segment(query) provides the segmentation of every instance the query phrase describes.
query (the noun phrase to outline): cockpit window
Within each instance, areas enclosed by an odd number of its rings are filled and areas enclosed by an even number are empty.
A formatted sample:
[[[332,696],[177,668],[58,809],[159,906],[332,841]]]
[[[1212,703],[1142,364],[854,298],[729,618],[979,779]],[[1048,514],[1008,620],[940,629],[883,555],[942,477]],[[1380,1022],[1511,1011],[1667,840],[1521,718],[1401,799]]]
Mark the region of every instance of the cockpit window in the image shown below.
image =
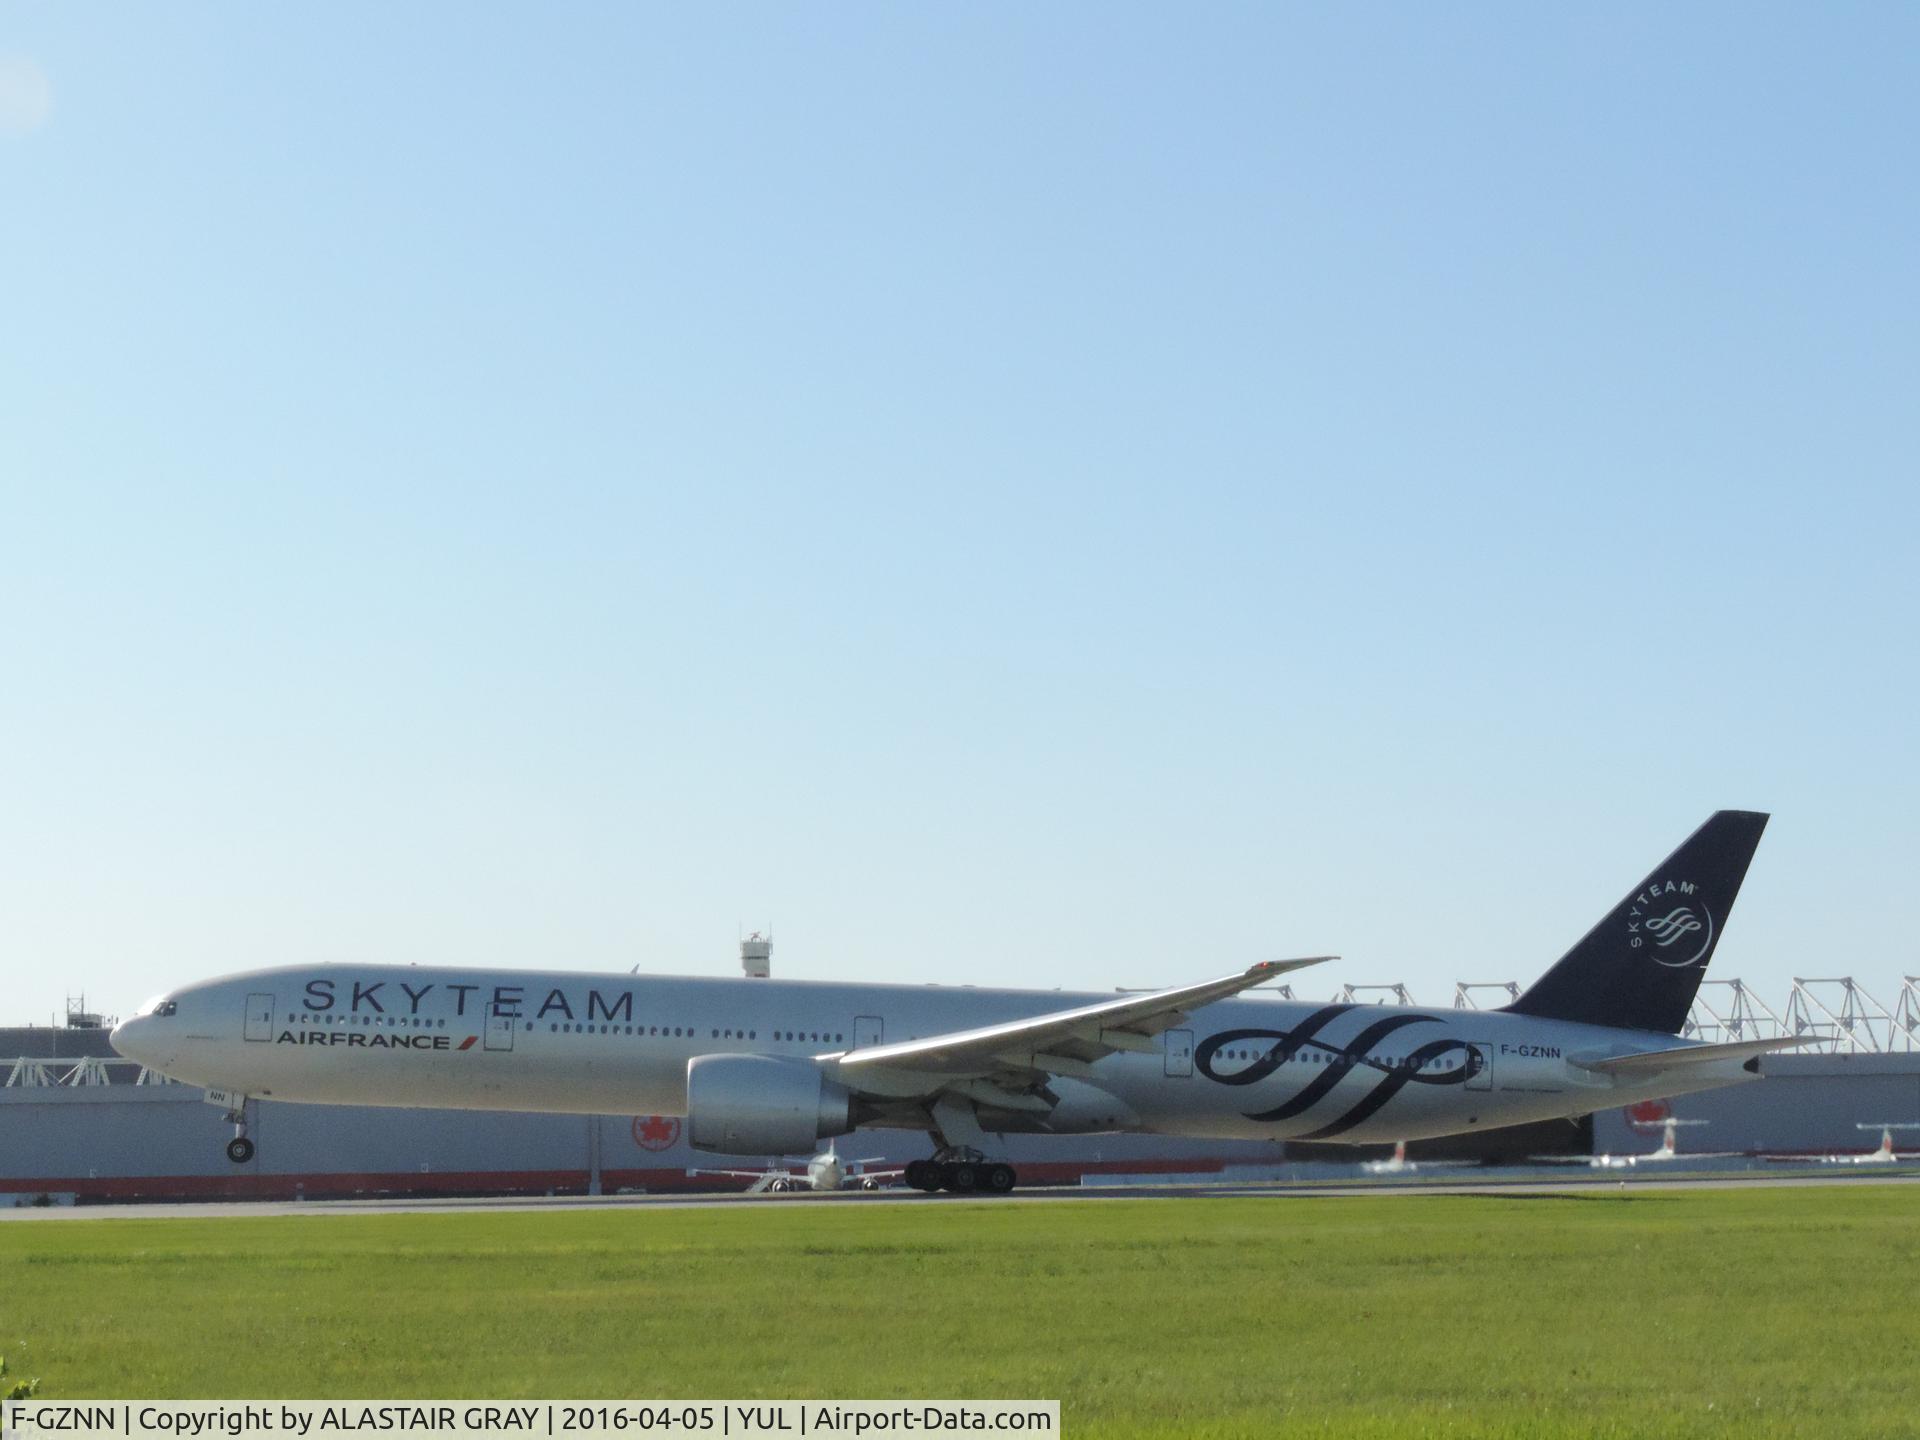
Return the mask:
[[[156,996],[141,1006],[136,1014],[143,1016],[167,1017],[177,1014],[177,1002],[165,996]]]

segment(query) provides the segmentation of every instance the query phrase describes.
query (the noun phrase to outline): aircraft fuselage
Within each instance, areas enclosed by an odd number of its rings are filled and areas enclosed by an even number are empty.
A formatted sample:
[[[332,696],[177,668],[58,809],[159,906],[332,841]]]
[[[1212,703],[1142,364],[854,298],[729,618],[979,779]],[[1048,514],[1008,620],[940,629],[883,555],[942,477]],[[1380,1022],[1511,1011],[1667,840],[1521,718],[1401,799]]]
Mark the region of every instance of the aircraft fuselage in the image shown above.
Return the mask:
[[[405,966],[286,966],[224,977],[175,991],[115,1031],[120,1050],[177,1079],[218,1090],[299,1103],[580,1113],[685,1114],[688,1061],[705,1054],[761,1055],[811,1060],[833,1076],[838,1058],[866,1046],[939,1035],[1111,1000],[1111,994],[736,978],[664,977]],[[1734,1060],[1624,1078],[1583,1068],[1581,1061],[1686,1045],[1674,1036],[1490,1011],[1233,998],[1207,1005],[1159,1037],[1155,1051],[1109,1054],[1076,1076],[1054,1076],[1047,1112],[980,1110],[987,1131],[1069,1133],[1132,1131],[1224,1139],[1315,1139],[1362,1143],[1423,1138],[1582,1113],[1754,1078]],[[922,1127],[912,1106],[866,1114],[863,1125]]]

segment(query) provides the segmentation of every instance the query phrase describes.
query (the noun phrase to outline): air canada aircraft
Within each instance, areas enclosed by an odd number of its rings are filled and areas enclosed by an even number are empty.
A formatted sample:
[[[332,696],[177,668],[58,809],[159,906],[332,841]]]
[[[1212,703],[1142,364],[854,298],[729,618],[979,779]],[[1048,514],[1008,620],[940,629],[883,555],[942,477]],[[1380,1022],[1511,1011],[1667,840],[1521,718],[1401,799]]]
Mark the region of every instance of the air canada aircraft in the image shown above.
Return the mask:
[[[1008,1133],[1142,1132],[1195,1137],[1380,1143],[1445,1135],[1585,1113],[1754,1079],[1763,1053],[1802,1042],[1788,1037],[1703,1045],[1678,1036],[1769,817],[1728,810],[1714,814],[1513,1003],[1493,1012],[1244,997],[1243,992],[1327,957],[1265,961],[1228,976],[1150,993],[1064,994],[1058,991],[345,964],[283,966],[228,975],[160,994],[111,1034],[119,1053],[207,1092],[235,1126],[228,1158],[245,1165],[256,1153],[246,1130],[249,1097],[304,1103],[577,1113],[683,1115],[695,1149],[733,1155],[811,1153],[818,1141],[873,1127],[927,1131],[935,1150],[905,1170],[915,1189],[1007,1193],[1017,1181],[998,1138]]]
[[[1677,1143],[1678,1129],[1683,1126],[1702,1126],[1710,1123],[1703,1120],[1682,1120],[1670,1116],[1661,1122],[1630,1122],[1638,1129],[1652,1128],[1656,1123],[1663,1128],[1660,1146],[1651,1152],[1603,1153],[1585,1157],[1553,1155],[1531,1157],[1531,1163],[1560,1165],[1583,1164],[1596,1169],[1632,1169],[1643,1163],[1662,1163],[1680,1158],[1695,1160],[1736,1158],[1741,1152],[1679,1152]]]
[[[1773,1153],[1764,1154],[1762,1158],[1770,1162],[1803,1164],[1816,1159],[1821,1164],[1892,1164],[1920,1160],[1920,1152],[1895,1150],[1893,1131],[1920,1129],[1920,1123],[1906,1122],[1868,1122],[1856,1124],[1856,1128],[1863,1131],[1880,1130],[1880,1141],[1877,1148],[1866,1152],[1830,1153],[1817,1156]]]
[[[1878,1148],[1862,1154],[1822,1156],[1823,1163],[1887,1164],[1920,1159],[1920,1153],[1895,1151],[1892,1131],[1896,1129],[1908,1130],[1920,1128],[1919,1124],[1894,1122],[1857,1123],[1856,1129],[1867,1130],[1879,1129],[1881,1133]]]
[[[782,1194],[805,1189],[818,1192],[835,1192],[850,1188],[871,1191],[881,1189],[884,1183],[904,1174],[900,1169],[868,1169],[873,1165],[884,1164],[883,1156],[849,1161],[840,1157],[831,1138],[825,1152],[806,1158],[804,1172],[796,1173],[783,1165],[771,1164],[765,1170],[757,1171],[704,1167],[687,1171],[689,1176],[716,1176],[751,1180],[750,1194],[771,1193]]]
[[[1481,1162],[1468,1159],[1429,1159],[1416,1161],[1408,1159],[1406,1141],[1397,1141],[1390,1156],[1363,1162],[1360,1167],[1364,1173],[1377,1176],[1395,1176],[1415,1173],[1422,1169],[1475,1166]]]

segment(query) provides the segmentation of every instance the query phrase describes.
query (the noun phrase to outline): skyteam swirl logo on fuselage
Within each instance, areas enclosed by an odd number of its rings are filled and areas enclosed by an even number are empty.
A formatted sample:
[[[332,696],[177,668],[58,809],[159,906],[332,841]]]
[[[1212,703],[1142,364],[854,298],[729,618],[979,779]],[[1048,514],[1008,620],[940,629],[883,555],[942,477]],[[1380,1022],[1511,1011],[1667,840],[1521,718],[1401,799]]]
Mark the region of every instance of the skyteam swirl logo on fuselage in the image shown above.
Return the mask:
[[[1713,946],[1714,924],[1711,912],[1697,893],[1697,886],[1691,881],[1665,880],[1651,884],[1628,903],[1627,920],[1628,943],[1631,950],[1648,949],[1656,962],[1669,968],[1686,968],[1702,960]]]
[[[1276,1107],[1244,1114],[1252,1120],[1275,1123],[1301,1116],[1327,1098],[1346,1077],[1362,1070],[1373,1070],[1382,1077],[1364,1096],[1337,1117],[1297,1138],[1324,1139],[1346,1133],[1376,1113],[1408,1084],[1460,1086],[1479,1073],[1485,1062],[1478,1050],[1466,1041],[1448,1038],[1429,1041],[1390,1061],[1378,1056],[1380,1043],[1410,1026],[1442,1023],[1438,1016],[1396,1013],[1373,1023],[1342,1044],[1318,1038],[1325,1026],[1356,1007],[1337,1003],[1313,1012],[1290,1030],[1244,1029],[1225,1031],[1208,1037],[1195,1051],[1195,1065],[1201,1074],[1221,1085],[1252,1085],[1295,1063],[1313,1075],[1292,1097]],[[1269,1040],[1274,1042],[1246,1066],[1224,1073],[1214,1063],[1221,1049],[1251,1040]],[[1444,1069],[1432,1068],[1440,1059],[1460,1055],[1460,1065]]]

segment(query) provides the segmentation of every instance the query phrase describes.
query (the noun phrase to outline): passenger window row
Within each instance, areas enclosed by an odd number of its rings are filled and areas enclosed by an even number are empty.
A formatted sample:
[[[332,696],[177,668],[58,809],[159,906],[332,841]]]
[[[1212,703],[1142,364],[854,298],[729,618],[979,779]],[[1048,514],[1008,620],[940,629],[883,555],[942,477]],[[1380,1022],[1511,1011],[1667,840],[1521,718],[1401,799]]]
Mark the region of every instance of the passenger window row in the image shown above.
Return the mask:
[[[1419,1070],[1424,1069],[1447,1070],[1458,1068],[1460,1063],[1457,1057],[1416,1062],[1412,1057],[1392,1057],[1364,1056],[1365,1063],[1379,1068]],[[1359,1064],[1355,1057],[1315,1050],[1277,1052],[1282,1064],[1298,1060],[1307,1064]],[[1222,1059],[1251,1061],[1275,1056],[1276,1052],[1250,1049],[1235,1049],[1219,1052]]]
[[[289,1024],[355,1025],[400,1028],[445,1029],[448,1023],[444,1017],[430,1018],[372,1014],[314,1014],[303,1016],[290,1012],[286,1017]],[[640,1037],[692,1038],[696,1032],[692,1026],[653,1026],[553,1022],[548,1025],[549,1033],[594,1034],[616,1034]],[[813,1031],[779,1031],[770,1036],[772,1040],[797,1043],[844,1043],[844,1034]],[[757,1040],[757,1029],[713,1028],[709,1038]],[[513,1017],[523,1029],[534,1029],[534,1022],[523,1017]]]
[[[619,1034],[645,1037],[691,1038],[695,1034],[694,1027],[676,1026],[601,1025],[566,1023],[549,1023],[549,1033],[596,1034]],[[788,1031],[776,1031],[769,1038],[775,1041],[802,1043],[844,1043],[843,1033]],[[757,1030],[714,1027],[710,1031],[710,1039],[732,1039],[757,1040]]]

